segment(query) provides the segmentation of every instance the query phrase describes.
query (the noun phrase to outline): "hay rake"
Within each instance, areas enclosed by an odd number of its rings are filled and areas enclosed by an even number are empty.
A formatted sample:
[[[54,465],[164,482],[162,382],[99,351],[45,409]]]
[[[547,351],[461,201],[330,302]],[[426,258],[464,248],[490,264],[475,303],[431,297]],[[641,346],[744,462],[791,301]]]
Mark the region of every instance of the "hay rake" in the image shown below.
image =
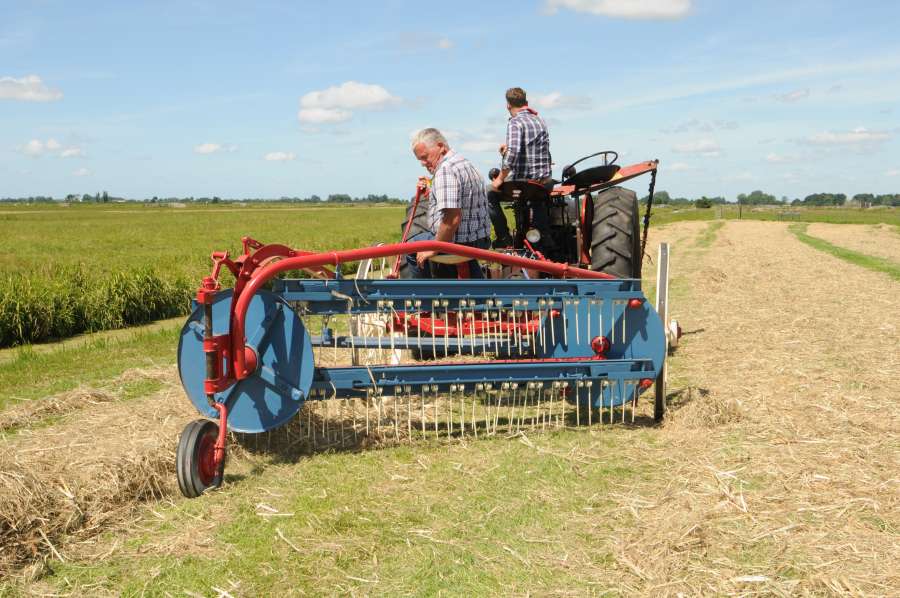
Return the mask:
[[[188,424],[181,436],[176,457],[180,490],[190,498],[221,484],[225,459],[226,431],[261,433],[280,428],[298,415],[308,440],[326,448],[358,443],[363,436],[400,440],[435,437],[488,436],[529,430],[633,421],[638,396],[655,382],[660,389],[667,343],[666,328],[641,291],[641,280],[620,278],[577,267],[435,241],[424,241],[314,254],[244,238],[244,253],[232,261],[226,252],[213,254],[213,273],[202,282],[193,311],[182,330],[178,351],[179,374],[189,399],[205,419]],[[370,275],[393,256],[433,250],[462,259],[479,259],[498,268],[524,269],[531,279],[435,280],[348,278],[341,275],[341,263],[361,262],[357,275]],[[222,289],[217,277],[224,266],[236,277],[233,289]],[[664,392],[657,392],[655,417],[663,416]],[[312,277],[278,277],[301,270]],[[350,365],[336,365],[342,355]]]

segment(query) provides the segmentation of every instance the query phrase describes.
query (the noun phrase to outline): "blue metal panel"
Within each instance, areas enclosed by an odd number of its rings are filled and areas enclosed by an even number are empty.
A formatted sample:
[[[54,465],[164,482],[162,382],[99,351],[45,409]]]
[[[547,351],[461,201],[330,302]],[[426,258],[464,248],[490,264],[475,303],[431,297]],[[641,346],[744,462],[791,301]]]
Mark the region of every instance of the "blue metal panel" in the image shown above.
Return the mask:
[[[251,301],[247,314],[246,326],[248,346],[256,352],[259,366],[256,373],[214,396],[217,402],[223,402],[229,406],[228,424],[231,430],[242,432],[260,432],[277,428],[291,419],[301,407],[309,392],[313,377],[314,363],[310,338],[301,321],[286,303],[275,294],[261,290]],[[183,386],[190,400],[202,415],[212,418],[217,418],[217,412],[209,406],[204,392],[205,368],[205,355],[203,351],[203,309],[197,306],[182,329],[178,352],[179,371]],[[227,334],[229,330],[229,308],[231,300],[231,289],[217,294],[213,304],[213,335]]]

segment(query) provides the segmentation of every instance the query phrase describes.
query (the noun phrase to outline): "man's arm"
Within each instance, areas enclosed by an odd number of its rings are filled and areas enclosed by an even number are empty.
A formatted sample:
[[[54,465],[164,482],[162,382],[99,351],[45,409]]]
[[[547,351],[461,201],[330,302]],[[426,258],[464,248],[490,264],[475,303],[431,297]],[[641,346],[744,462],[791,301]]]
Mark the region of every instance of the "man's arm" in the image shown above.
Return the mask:
[[[507,131],[507,137],[505,147],[505,152],[503,152],[503,146],[501,146],[501,152],[504,156],[502,167],[498,176],[492,182],[493,189],[499,191],[500,187],[510,173],[513,165],[518,157],[522,133],[519,125],[514,119],[509,121]]]
[[[461,222],[461,208],[449,208],[441,211],[442,217],[438,230],[435,236],[435,241],[453,242],[457,230]],[[426,260],[439,253],[435,251],[424,251],[417,253],[417,262],[421,268]]]
[[[430,201],[434,202],[434,208],[440,210],[441,220],[435,233],[435,240],[447,242],[453,242],[458,228],[461,222],[460,195],[461,191],[459,183],[455,176],[444,171],[440,171],[435,176]],[[426,251],[417,253],[417,261],[421,267],[426,260],[438,252],[432,251]]]

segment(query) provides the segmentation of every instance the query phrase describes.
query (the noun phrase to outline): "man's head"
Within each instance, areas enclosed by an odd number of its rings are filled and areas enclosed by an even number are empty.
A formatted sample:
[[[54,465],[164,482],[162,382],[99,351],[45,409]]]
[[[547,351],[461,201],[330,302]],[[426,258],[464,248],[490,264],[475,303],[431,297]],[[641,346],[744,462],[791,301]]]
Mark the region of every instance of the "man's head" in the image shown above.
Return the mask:
[[[519,110],[528,105],[526,93],[522,88],[514,87],[507,90],[506,93],[507,108],[511,114],[515,114]]]
[[[434,173],[438,163],[443,156],[449,151],[450,147],[444,136],[436,128],[426,128],[417,132],[413,137],[411,145],[414,154],[416,158],[430,173]]]

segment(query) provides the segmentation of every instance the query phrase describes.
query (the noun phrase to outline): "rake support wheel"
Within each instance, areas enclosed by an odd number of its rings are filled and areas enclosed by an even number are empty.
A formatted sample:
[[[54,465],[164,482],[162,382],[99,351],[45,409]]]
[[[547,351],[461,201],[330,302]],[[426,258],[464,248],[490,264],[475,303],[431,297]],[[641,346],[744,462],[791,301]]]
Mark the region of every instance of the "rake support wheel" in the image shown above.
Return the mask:
[[[179,488],[183,495],[188,498],[195,498],[201,495],[208,488],[221,486],[223,461],[217,469],[215,463],[215,445],[218,434],[219,427],[215,422],[204,419],[192,421],[187,425],[181,434],[176,454],[176,470]]]
[[[612,187],[597,194],[594,198],[591,239],[591,269],[623,278],[641,278],[641,249],[638,201],[635,192],[621,187]]]

